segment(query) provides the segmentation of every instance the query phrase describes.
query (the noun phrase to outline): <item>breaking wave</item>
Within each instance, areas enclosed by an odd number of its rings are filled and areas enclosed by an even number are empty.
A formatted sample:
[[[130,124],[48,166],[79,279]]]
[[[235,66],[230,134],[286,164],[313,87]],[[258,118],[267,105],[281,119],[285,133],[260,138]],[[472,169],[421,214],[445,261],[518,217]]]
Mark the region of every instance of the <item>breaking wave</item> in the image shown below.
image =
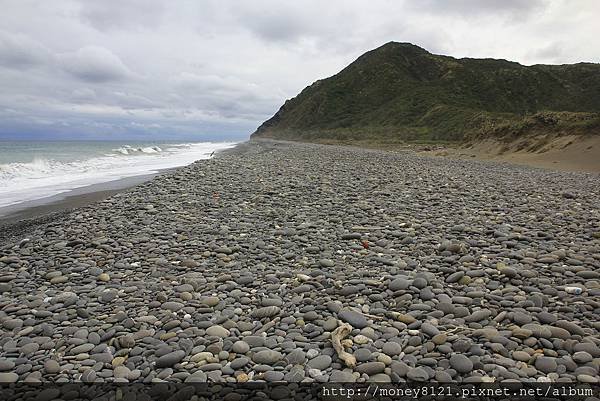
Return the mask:
[[[149,174],[162,170],[186,165],[201,159],[207,159],[213,151],[234,147],[235,143],[190,143],[188,144],[178,144],[142,147],[123,146],[106,153],[86,159],[66,162],[39,157],[30,162],[0,164],[0,186],[2,194],[0,198],[0,207],[12,205],[55,195],[77,188],[133,176]]]

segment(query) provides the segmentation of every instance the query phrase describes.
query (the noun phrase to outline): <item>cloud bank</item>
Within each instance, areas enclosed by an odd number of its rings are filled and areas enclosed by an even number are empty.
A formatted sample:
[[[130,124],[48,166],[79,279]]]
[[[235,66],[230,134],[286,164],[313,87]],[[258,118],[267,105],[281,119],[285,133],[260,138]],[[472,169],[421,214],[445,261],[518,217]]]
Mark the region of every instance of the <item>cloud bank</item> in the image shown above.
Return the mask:
[[[49,2],[0,0],[0,118],[0,139],[140,139],[145,138],[244,139],[264,120],[271,116],[284,101],[315,80],[334,74],[366,51],[392,40],[414,43],[433,52],[461,57],[482,57],[505,58],[525,64],[548,63],[599,62],[600,48],[591,39],[600,36],[600,25],[596,21],[600,6],[595,0],[507,0],[502,2],[487,0],[374,0],[370,2],[351,0],[281,2],[273,0],[258,0],[250,2],[177,0],[170,2],[155,0],[108,0],[100,2],[61,0]]]

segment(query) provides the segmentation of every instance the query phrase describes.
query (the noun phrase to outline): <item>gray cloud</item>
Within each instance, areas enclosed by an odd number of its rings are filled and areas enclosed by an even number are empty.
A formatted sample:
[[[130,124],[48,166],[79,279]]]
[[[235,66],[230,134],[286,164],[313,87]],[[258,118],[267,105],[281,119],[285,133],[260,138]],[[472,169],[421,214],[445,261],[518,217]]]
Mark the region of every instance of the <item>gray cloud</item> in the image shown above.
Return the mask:
[[[83,21],[88,23],[96,29],[103,31],[141,29],[141,30],[156,29],[162,21],[165,9],[165,2],[160,0],[130,0],[126,1],[116,0],[105,0],[101,1],[83,1],[79,2],[79,14]]]
[[[412,1],[405,2],[408,6],[420,11],[435,14],[456,14],[464,16],[472,16],[479,17],[487,15],[493,17],[511,16],[520,19],[544,8],[549,2],[549,0],[504,0],[500,1],[494,0],[421,0],[416,2]]]
[[[66,53],[59,56],[61,65],[65,70],[81,80],[97,83],[101,83],[111,81],[119,81],[131,76],[132,74],[119,58],[109,50],[102,47],[94,46],[86,46],[72,53]]]
[[[44,62],[49,56],[49,51],[39,43],[22,34],[0,31],[0,65],[11,68],[27,68]]]
[[[600,37],[600,29],[594,17],[600,13],[600,4],[594,0],[580,0],[576,7],[566,0],[508,0],[500,2],[487,0],[360,1],[348,0],[283,2],[278,0],[257,0],[250,2],[215,0],[165,2],[158,0],[110,0],[94,2],[81,0],[58,0],[50,2],[0,0],[3,11],[0,16],[0,138],[49,137],[101,138],[177,136],[182,137],[245,137],[275,112],[282,103],[316,80],[336,73],[364,52],[391,40],[415,43],[433,52],[463,57],[487,57],[504,58],[526,63],[561,63],[600,60],[600,48],[589,45],[589,37]]]

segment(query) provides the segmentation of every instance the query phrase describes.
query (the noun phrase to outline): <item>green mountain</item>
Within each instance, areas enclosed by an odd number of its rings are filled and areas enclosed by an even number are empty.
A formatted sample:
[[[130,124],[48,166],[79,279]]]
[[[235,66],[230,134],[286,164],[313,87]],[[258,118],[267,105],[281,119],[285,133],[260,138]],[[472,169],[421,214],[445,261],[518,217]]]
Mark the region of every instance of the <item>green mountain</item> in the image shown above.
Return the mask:
[[[292,99],[286,101],[273,117],[263,123],[251,136],[299,140],[419,140],[450,141],[475,139],[492,136],[506,138],[513,138],[528,134],[584,134],[600,132],[600,64],[584,63],[569,65],[539,65],[527,66],[505,60],[489,59],[456,58],[432,54],[417,46],[407,43],[391,42],[364,54],[336,75],[313,83]]]

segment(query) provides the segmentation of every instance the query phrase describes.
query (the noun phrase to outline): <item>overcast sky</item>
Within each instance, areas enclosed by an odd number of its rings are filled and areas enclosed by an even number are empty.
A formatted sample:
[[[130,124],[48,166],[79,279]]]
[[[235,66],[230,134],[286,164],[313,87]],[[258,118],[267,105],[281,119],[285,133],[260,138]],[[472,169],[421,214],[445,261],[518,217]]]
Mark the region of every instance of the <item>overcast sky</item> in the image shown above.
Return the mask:
[[[366,51],[390,41],[412,42],[434,53],[463,57],[483,57],[504,58],[525,64],[600,61],[600,2],[596,0],[370,0],[366,1],[278,0],[227,1],[223,0],[112,0],[90,1],[64,0],[0,0],[0,139],[22,138],[165,139],[244,139],[263,121],[271,116],[283,102],[314,81],[334,74]]]

